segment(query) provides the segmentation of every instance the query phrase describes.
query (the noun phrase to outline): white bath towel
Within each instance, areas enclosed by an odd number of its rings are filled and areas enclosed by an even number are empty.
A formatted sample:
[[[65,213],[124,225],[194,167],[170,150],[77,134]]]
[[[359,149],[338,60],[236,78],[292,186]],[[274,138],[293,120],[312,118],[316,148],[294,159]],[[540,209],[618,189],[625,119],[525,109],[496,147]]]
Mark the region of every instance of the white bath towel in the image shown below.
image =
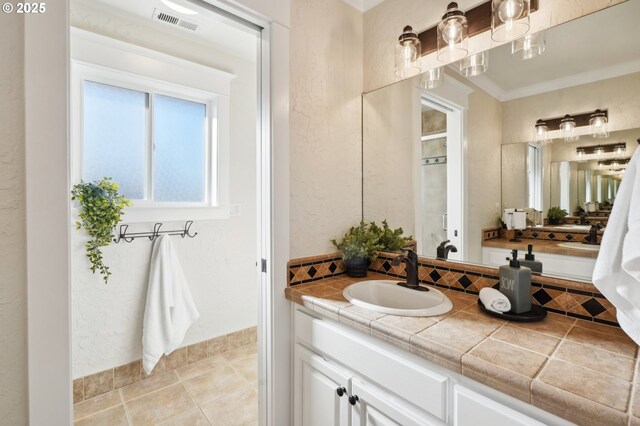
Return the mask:
[[[524,210],[518,209],[504,209],[502,221],[506,224],[508,230],[512,230],[514,229],[521,230],[526,228],[526,214]]]
[[[199,316],[182,269],[173,247],[169,236],[160,235],[154,243],[151,258],[149,280],[143,325],[143,367],[147,375],[151,372],[163,354],[168,355],[181,344],[187,331]]]
[[[637,149],[629,163],[616,196],[615,202],[604,234],[593,274],[593,283],[600,291],[617,309],[617,318],[622,328],[636,343],[640,345],[640,169],[640,149]]]
[[[486,309],[496,312],[501,313],[507,312],[511,310],[511,305],[509,300],[506,295],[495,289],[490,287],[486,287],[481,289],[479,293],[479,297]]]

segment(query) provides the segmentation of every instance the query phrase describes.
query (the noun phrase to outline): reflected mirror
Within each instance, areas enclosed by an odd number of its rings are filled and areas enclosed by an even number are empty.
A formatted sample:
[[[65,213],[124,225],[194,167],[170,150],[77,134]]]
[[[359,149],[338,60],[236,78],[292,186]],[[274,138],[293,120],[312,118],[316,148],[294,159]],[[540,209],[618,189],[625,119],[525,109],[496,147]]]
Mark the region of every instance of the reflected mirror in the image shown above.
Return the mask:
[[[400,226],[416,239],[419,255],[436,258],[438,246],[447,241],[457,249],[444,252],[449,260],[497,266],[504,264],[506,255],[514,248],[523,252],[531,243],[537,259],[543,261],[543,274],[590,280],[602,236],[628,160],[637,148],[640,134],[640,29],[633,18],[640,15],[640,2],[626,2],[544,31],[545,46],[542,54],[526,60],[512,52],[512,44],[508,43],[488,51],[491,66],[485,74],[464,78],[457,63],[442,67],[444,82],[439,88],[424,90],[420,75],[365,94],[363,98],[363,219],[367,221],[387,219],[392,227]],[[565,115],[577,116],[597,110],[607,111],[608,133],[595,137],[588,122],[578,121],[569,139],[560,130],[558,124]],[[550,122],[546,137],[536,137],[534,129],[539,118]]]

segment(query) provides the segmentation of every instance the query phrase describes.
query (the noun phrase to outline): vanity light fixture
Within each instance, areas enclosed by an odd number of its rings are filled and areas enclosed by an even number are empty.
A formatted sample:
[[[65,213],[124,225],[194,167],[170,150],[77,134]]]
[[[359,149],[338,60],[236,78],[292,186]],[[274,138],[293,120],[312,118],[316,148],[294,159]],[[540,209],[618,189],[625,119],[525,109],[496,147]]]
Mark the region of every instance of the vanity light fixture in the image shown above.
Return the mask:
[[[488,50],[480,53],[472,55],[462,59],[459,66],[460,68],[460,73],[466,77],[471,77],[480,75],[484,73],[488,70],[489,55]]]
[[[597,146],[596,148],[595,146],[594,153],[595,155],[600,156],[605,153],[604,149],[605,148],[601,146]]]
[[[420,63],[421,53],[421,44],[416,33],[413,30],[411,26],[408,25],[404,27],[403,32],[398,38],[398,42],[395,47],[395,75],[403,79],[419,74],[421,71]]]
[[[614,151],[613,151],[615,155],[621,155],[625,153],[626,151],[626,144],[624,143],[620,143],[622,144],[618,144],[614,147]]]
[[[534,134],[534,138],[536,142],[543,142],[547,141],[548,135],[548,127],[546,122],[541,119],[540,119],[536,121]]]
[[[568,114],[561,119],[559,128],[560,128],[563,137],[565,141],[573,141],[579,139],[574,134],[574,132],[576,125],[575,119]]]
[[[581,147],[580,147],[576,150],[578,158],[581,158],[585,156],[585,149]]]
[[[595,138],[606,138],[609,136],[608,129],[608,119],[606,114],[599,109],[596,109],[594,113],[591,116],[589,122],[591,135]]]
[[[444,81],[444,73],[441,71],[441,67],[437,67],[439,68],[431,69],[422,74],[419,82],[419,86],[424,89],[433,89],[438,88],[442,86]]]
[[[495,41],[502,42],[510,41],[523,36],[530,30],[530,7],[529,0],[492,0],[491,38]]]
[[[545,52],[546,46],[545,35],[544,31],[540,31],[533,34],[529,34],[524,37],[513,41],[511,45],[511,49],[512,57],[521,60],[528,60],[540,55]]]
[[[468,22],[464,12],[458,8],[457,2],[452,2],[447,6],[447,10],[437,27],[437,59],[442,62],[452,62],[463,58],[468,55]]]

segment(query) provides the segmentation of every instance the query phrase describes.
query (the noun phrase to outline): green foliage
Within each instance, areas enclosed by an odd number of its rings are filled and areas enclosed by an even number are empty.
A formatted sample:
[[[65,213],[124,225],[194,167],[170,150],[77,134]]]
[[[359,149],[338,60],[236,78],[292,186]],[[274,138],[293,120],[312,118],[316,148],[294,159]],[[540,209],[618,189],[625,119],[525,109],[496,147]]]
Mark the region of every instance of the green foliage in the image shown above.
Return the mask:
[[[108,246],[114,237],[113,228],[120,222],[123,208],[131,204],[125,197],[118,194],[119,186],[109,178],[105,178],[99,181],[91,182],[82,182],[74,186],[71,192],[72,200],[77,200],[80,206],[79,221],[75,223],[77,229],[85,229],[91,238],[86,244],[87,256],[92,265],[90,270],[94,273],[99,270],[106,284],[111,273],[103,261],[102,247]]]
[[[389,227],[387,221],[384,219],[382,228],[374,222],[367,223],[362,220],[358,226],[352,227],[347,231],[339,242],[333,239],[331,241],[333,245],[343,252],[343,259],[347,260],[355,258],[367,258],[372,261],[377,257],[379,251],[396,251],[404,247],[411,237],[402,237],[403,232],[402,227],[394,230]]]
[[[377,234],[378,240],[382,246],[384,251],[397,251],[405,247],[412,238],[411,236],[403,237],[403,230],[401,227],[394,230],[389,227],[387,220],[382,220],[382,227],[377,226],[375,222],[371,222],[370,228],[373,234]]]
[[[507,225],[506,224],[503,220],[501,215],[497,215],[497,219],[496,221],[498,226],[503,229],[507,229]]]
[[[553,220],[565,218],[568,214],[569,213],[565,210],[558,207],[551,207],[548,211],[547,216],[548,218]]]

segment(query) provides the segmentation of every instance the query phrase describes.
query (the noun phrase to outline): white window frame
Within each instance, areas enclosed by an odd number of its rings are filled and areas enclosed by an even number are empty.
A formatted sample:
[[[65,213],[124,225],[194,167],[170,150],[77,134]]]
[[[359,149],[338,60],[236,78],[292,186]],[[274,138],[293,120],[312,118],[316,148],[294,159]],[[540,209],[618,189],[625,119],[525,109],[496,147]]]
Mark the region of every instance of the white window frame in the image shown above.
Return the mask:
[[[71,108],[72,125],[71,130],[71,184],[80,182],[83,175],[83,131],[82,127],[83,107],[83,85],[85,80],[148,93],[149,98],[147,148],[146,156],[147,174],[145,184],[145,200],[133,200],[133,205],[125,209],[124,223],[159,221],[225,219],[230,216],[229,199],[229,105],[230,83],[234,75],[137,46],[81,30],[72,27]],[[206,142],[205,202],[155,202],[151,200],[153,192],[152,149],[152,120],[154,95],[163,95],[205,104],[207,112]]]
[[[542,211],[542,149],[538,144],[530,143],[529,142],[527,156],[528,175],[527,196],[527,207],[540,211]]]

